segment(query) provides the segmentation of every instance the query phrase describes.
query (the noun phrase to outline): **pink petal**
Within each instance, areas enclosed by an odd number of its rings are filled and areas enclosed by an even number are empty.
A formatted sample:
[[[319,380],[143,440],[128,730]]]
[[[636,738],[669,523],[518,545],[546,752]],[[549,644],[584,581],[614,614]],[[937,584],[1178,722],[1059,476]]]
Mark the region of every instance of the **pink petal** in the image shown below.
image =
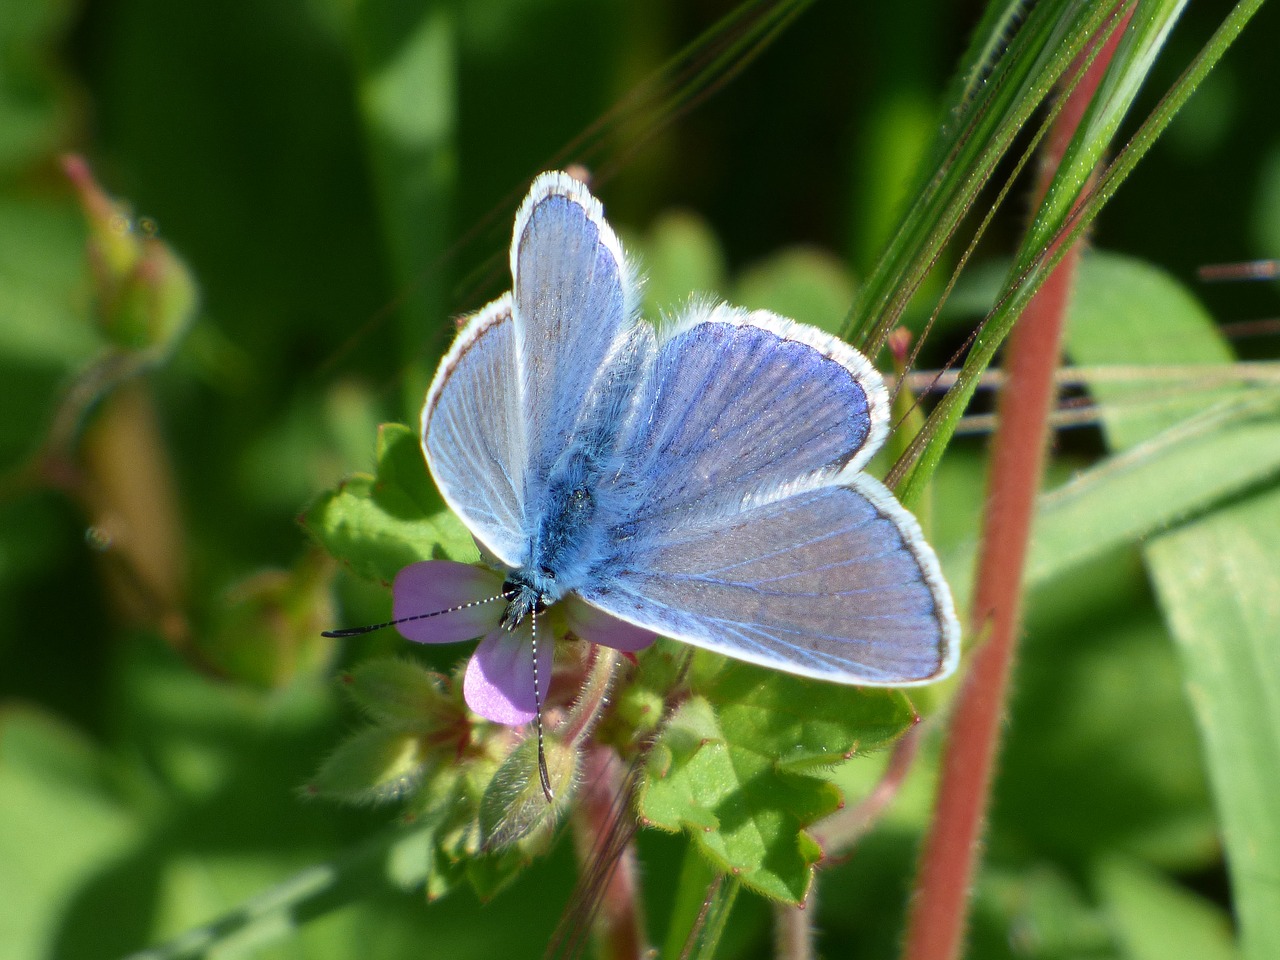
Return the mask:
[[[396,577],[393,587],[393,618],[419,617],[396,626],[402,635],[411,640],[423,643],[450,643],[473,639],[495,629],[506,602],[492,599],[500,593],[503,581],[500,574],[482,567],[450,561],[424,561],[404,567]],[[492,601],[471,606],[465,605],[484,600]]]
[[[533,653],[532,635],[527,624],[513,631],[498,629],[485,636],[469,661],[464,680],[464,697],[471,710],[493,722],[514,726],[530,722],[535,717]],[[553,663],[554,643],[551,637],[541,637],[538,646],[538,685],[541,697],[545,699],[549,684]]]
[[[581,639],[614,648],[623,652],[635,652],[649,646],[658,636],[653,632],[612,616],[571,594],[563,600],[567,624],[570,630]]]

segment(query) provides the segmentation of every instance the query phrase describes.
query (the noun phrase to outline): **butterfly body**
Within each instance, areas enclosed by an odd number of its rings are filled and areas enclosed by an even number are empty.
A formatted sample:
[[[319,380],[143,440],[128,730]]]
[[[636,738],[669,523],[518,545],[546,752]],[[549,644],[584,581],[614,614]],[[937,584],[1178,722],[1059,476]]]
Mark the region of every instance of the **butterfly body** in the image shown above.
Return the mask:
[[[536,613],[567,598],[585,602],[585,620],[615,624],[613,645],[634,650],[636,633],[660,634],[773,668],[843,683],[906,685],[933,681],[953,670],[958,654],[958,628],[949,591],[914,518],[864,468],[888,432],[888,399],[882,380],[867,359],[836,337],[766,312],[695,302],[679,318],[655,328],[637,315],[639,283],[599,205],[582,184],[563,174],[544,174],[536,180],[516,219],[511,252],[513,290],[472,316],[439,367],[423,409],[422,434],[426,461],[447,503],[459,514],[504,577],[502,629],[511,635]],[[430,588],[419,583],[411,600],[422,603]]]

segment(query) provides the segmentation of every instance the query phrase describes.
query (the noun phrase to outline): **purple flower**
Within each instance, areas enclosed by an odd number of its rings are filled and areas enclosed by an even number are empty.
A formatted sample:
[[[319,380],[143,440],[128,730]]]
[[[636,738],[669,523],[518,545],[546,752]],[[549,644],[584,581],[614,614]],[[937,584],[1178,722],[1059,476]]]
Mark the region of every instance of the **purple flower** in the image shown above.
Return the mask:
[[[507,605],[501,598],[504,576],[488,568],[450,561],[424,561],[402,568],[393,585],[394,619],[412,618],[396,625],[407,639],[422,643],[449,643],[482,638],[468,664],[464,681],[464,697],[471,710],[491,721],[512,726],[530,722],[535,716],[533,637],[530,619],[511,630],[501,626],[499,621]],[[567,629],[579,638],[627,652],[641,650],[656,638],[652,632],[610,616],[570,594],[556,604],[556,611],[562,611]],[[552,669],[555,636],[540,630],[537,654],[538,700],[546,698]]]

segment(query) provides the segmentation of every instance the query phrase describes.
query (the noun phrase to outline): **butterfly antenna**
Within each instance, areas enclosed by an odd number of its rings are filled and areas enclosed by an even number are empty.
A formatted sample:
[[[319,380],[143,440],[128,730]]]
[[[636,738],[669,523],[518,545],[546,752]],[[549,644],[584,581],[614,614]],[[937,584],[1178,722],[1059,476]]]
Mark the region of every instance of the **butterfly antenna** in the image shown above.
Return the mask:
[[[541,786],[548,804],[554,801],[554,794],[550,784],[549,774],[545,758],[544,733],[541,707],[542,707],[538,669],[537,628],[537,613],[536,608],[531,615],[532,652],[533,656],[533,677],[535,712],[535,724],[537,741],[538,769]]]
[[[510,600],[512,595],[508,593],[501,593],[494,596],[469,602],[442,610],[398,618],[381,623],[371,625],[327,631],[323,631],[321,637],[337,639],[351,637],[378,631],[390,627],[405,623],[458,612],[477,606],[499,600]]]

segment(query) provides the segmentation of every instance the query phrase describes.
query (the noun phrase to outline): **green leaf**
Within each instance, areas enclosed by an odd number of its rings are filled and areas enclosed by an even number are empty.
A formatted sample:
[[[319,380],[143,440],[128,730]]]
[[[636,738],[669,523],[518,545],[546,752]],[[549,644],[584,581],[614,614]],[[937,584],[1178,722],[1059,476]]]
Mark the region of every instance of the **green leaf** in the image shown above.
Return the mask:
[[[87,877],[96,876],[124,856],[143,833],[144,825],[107,787],[113,781],[105,757],[98,755],[90,742],[70,726],[50,716],[9,703],[0,722],[0,816],[9,827],[0,833],[0,897],[7,906],[0,913],[0,940],[7,955],[29,957],[49,955],[52,936]]]
[[[1262,959],[1280,955],[1280,886],[1276,883],[1274,865],[1280,862],[1280,810],[1274,800],[1280,793],[1280,662],[1274,647],[1280,624],[1280,489],[1272,487],[1163,535],[1145,547],[1144,554],[1162,608],[1181,655],[1186,686],[1199,729],[1216,804],[1222,822],[1244,957]],[[1168,316],[1135,313],[1132,324],[1117,327],[1110,316],[1087,317],[1070,331],[1070,347],[1077,357],[1093,362],[1105,350],[1111,362],[1138,359],[1151,363],[1212,363],[1231,356],[1208,318],[1181,311],[1173,318],[1175,336],[1171,336]],[[1108,436],[1120,447],[1140,441],[1165,424],[1159,417],[1137,426],[1118,422],[1103,409]],[[1219,463],[1205,462],[1200,470],[1230,469]],[[1101,385],[1096,392],[1105,400],[1111,393]]]
[[[1069,342],[1073,357],[1095,369],[1116,371],[1117,377],[1098,378],[1089,388],[1098,400],[1109,438],[1123,450],[1040,497],[1026,577],[1029,585],[1036,586],[1116,548],[1158,534],[1280,474],[1280,391],[1244,387],[1231,375],[1231,354],[1215,333],[1210,315],[1180,283],[1154,266],[1129,257],[1094,250],[1083,259],[1070,315]],[[1190,361],[1179,369],[1205,366],[1202,379],[1189,371],[1185,382],[1149,379],[1143,373],[1180,360]],[[975,559],[972,542],[947,557],[947,569],[959,583],[966,582]],[[1113,343],[1125,343],[1125,365],[1118,364]],[[1175,355],[1168,352],[1169,341],[1183,346]],[[1126,370],[1133,382],[1122,380]]]
[[[266,688],[283,688],[301,675],[318,674],[329,667],[334,649],[333,641],[321,635],[334,621],[331,587],[335,566],[316,550],[304,554],[291,570],[261,570],[240,580],[225,593],[210,629],[196,639],[203,654],[230,679]]]
[[[1213,321],[1207,310],[1182,284],[1155,265],[1113,252],[1094,250],[1082,259],[1068,319],[1067,348],[1073,360],[1080,365],[1125,364],[1140,370],[1142,366],[1175,363],[1205,364],[1207,377],[1217,369],[1215,365],[1232,363],[1235,357],[1215,331]],[[1125,401],[1150,398],[1153,386],[1136,378],[1134,383],[1112,382],[1092,384],[1091,391],[1103,405],[1103,421],[1115,447],[1127,449],[1202,411],[1212,404],[1213,395],[1193,382],[1160,392],[1158,407],[1145,403],[1140,413]],[[1218,393],[1223,399],[1239,393],[1229,390]]]
[[[1032,584],[1043,583],[1066,568],[1094,558],[1122,544],[1140,541],[1280,474],[1280,422],[1275,415],[1280,406],[1272,402],[1267,417],[1248,404],[1209,411],[1203,418],[1170,430],[1086,472],[1042,498],[1036,522],[1035,543],[1028,562],[1027,580]]]
[[[1271,489],[1160,538],[1145,550],[1160,600],[1182,656],[1190,699],[1199,725],[1225,839],[1243,955],[1256,960],[1280,956],[1280,885],[1275,872],[1280,856],[1280,722],[1280,661],[1275,644],[1280,628],[1280,489]]]
[[[1258,250],[1271,252],[1280,251],[1280,145],[1272,143],[1258,174],[1255,199],[1252,205],[1253,210],[1251,233]]]
[[[57,149],[72,125],[75,110],[70,79],[56,68],[68,26],[74,21],[76,7],[69,2],[32,2],[10,5],[0,20],[0,176],[7,180]]]
[[[458,58],[455,16],[451,5],[422,4],[408,0],[368,0],[354,7],[352,43],[360,106],[386,240],[400,292],[398,307],[404,354],[411,359],[403,377],[407,409],[414,410],[422,403],[431,371],[422,362],[422,344],[429,342],[447,316],[448,278],[442,266],[449,243],[450,210],[457,172],[455,141]]]
[[[1081,473],[1039,498],[1033,540],[1027,562],[1026,583],[1033,588],[1122,546],[1158,534],[1280,474],[1280,399],[1254,402],[1247,398],[1213,408]],[[969,583],[976,558],[975,545],[971,540],[947,556],[945,565],[952,584]]]
[[[823,853],[805,829],[840,806],[841,794],[831,782],[814,774],[858,753],[884,745],[909,728],[916,718],[905,696],[896,691],[842,687],[772,673],[749,665],[731,662],[695,688],[696,694],[678,708],[651,751],[639,801],[641,817],[665,830],[687,830],[700,850],[720,869],[765,896],[793,904],[803,900],[812,878],[812,869]]]
[[[104,346],[103,338],[88,320],[89,302],[84,286],[85,266],[85,230],[81,216],[72,206],[10,199],[0,197],[0,357],[8,364],[51,369],[60,373],[88,362]]]
[[[313,781],[313,787],[319,795],[350,803],[384,803],[399,799],[417,788],[428,772],[431,758],[421,735],[413,731],[398,730],[379,726],[361,730],[344,741],[324,762]]]
[[[657,218],[647,234],[629,243],[627,249],[636,253],[645,271],[644,314],[652,320],[672,315],[684,308],[692,297],[701,296],[720,299],[725,288],[725,261],[718,239],[705,220],[689,212],[671,210]]]
[[[993,801],[1000,819],[989,843],[996,862],[1050,859],[1071,871],[1086,870],[1096,857],[1121,851],[1174,872],[1209,869],[1219,854],[1209,785],[1202,769],[1195,725],[1184,696],[1180,666],[1152,600],[1141,569],[1131,552],[1113,552],[1032,594],[1027,621],[1027,654],[1020,662],[1009,727]]]
[[[1086,958],[1090,960],[1121,960],[1111,949],[1111,936],[1104,919],[1089,901],[1086,893],[1070,875],[1050,862],[1040,861],[1029,868],[1012,870],[993,864],[983,870],[977,881],[972,928],[967,944],[967,955],[973,957],[1005,957]]]
[[[1174,883],[1162,875],[1134,861],[1109,859],[1098,868],[1096,880],[1099,894],[1110,920],[1110,925],[1129,960],[1164,960],[1171,957],[1193,957],[1199,960],[1232,960],[1238,955],[1232,939],[1230,918],[1220,907]]]
[[[498,851],[519,841],[527,848],[548,840],[558,821],[564,814],[573,795],[579,762],[579,751],[571,744],[549,737],[545,741],[545,756],[549,781],[554,797],[549,802],[543,792],[538,769],[537,737],[528,737],[515,748],[494,775],[482,798],[479,814],[482,847],[487,851]]]
[[[301,517],[302,524],[323,547],[361,576],[389,584],[403,566],[425,559],[449,559],[473,563],[479,555],[464,525],[449,511],[439,509],[439,501],[427,473],[415,433],[401,424],[384,424],[379,433],[375,476],[356,475],[316,500]]]
[[[387,657],[368,660],[355,667],[344,679],[344,691],[375,721],[426,732],[439,726],[442,713],[459,711],[456,698],[448,698],[441,689],[442,678],[411,661]]]
[[[86,284],[84,229],[81,219],[72,206],[30,201],[16,201],[0,195],[0,405],[6,415],[0,418],[0,464],[7,468],[31,454],[46,435],[68,381],[102,352],[105,342],[90,320],[90,305]]]

